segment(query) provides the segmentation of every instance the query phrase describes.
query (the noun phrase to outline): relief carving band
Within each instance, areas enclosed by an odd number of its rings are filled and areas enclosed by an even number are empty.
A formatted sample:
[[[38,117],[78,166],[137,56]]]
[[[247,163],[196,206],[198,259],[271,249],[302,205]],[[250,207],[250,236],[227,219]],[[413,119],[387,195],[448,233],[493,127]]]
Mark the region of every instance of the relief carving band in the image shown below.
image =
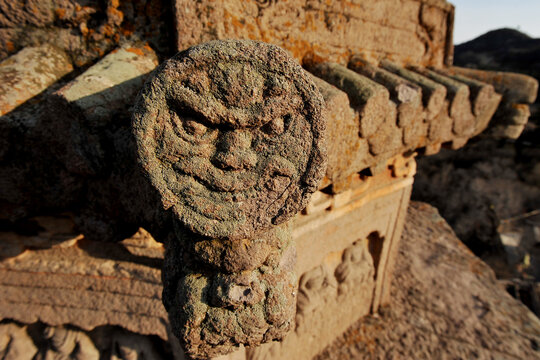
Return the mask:
[[[163,272],[164,289],[163,300],[168,311],[173,330],[191,356],[202,357],[229,352],[238,344],[253,345],[282,338],[292,325],[296,303],[296,278],[293,271],[296,255],[287,221],[305,206],[324,175],[325,167],[323,100],[320,92],[302,68],[282,49],[261,41],[211,41],[183,51],[161,65],[147,82],[139,95],[134,111],[133,126],[140,162],[153,187],[160,193],[163,210],[172,213],[174,224],[173,234],[167,242],[167,252]]]

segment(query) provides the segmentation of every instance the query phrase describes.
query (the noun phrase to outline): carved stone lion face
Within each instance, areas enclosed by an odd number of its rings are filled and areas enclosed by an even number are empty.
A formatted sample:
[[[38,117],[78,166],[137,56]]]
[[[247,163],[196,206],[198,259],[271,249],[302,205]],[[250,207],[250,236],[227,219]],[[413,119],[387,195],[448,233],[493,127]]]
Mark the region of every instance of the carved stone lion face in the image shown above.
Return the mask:
[[[136,105],[133,124],[140,159],[152,183],[159,191],[165,208],[171,207],[177,219],[191,230],[199,234],[216,238],[246,238],[272,225],[283,222],[302,208],[324,174],[322,100],[320,93],[302,69],[284,51],[273,45],[251,41],[217,41],[200,45],[180,53],[160,66],[142,90]]]

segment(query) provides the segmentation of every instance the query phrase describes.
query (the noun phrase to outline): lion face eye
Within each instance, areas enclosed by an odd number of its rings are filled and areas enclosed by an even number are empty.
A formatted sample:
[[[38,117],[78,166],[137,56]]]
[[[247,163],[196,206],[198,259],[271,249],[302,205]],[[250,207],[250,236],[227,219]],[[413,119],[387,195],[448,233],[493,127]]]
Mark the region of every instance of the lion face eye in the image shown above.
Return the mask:
[[[183,123],[184,128],[187,134],[188,134],[195,137],[201,137],[205,135],[208,131],[208,127],[199,122],[192,119],[185,119]]]
[[[171,111],[170,113],[172,125],[176,134],[176,135],[189,142],[194,143],[204,143],[214,141],[218,133],[217,129],[203,124],[204,120],[199,118],[196,113],[193,117],[188,111],[183,110],[182,112]]]
[[[282,134],[287,130],[290,120],[291,116],[290,115],[286,115],[286,116],[276,118],[264,125],[261,129],[266,135],[273,136],[278,136]]]

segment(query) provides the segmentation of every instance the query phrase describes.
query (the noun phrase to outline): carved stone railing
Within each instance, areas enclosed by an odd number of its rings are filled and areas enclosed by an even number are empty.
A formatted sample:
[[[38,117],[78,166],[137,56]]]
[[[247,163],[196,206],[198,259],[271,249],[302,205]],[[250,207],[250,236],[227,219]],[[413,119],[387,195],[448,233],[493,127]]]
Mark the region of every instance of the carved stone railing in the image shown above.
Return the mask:
[[[255,345],[283,338],[293,325],[296,305],[295,247],[287,221],[306,205],[312,193],[317,190],[326,166],[324,139],[325,123],[322,112],[324,103],[320,92],[306,72],[283,50],[273,45],[250,41],[216,41],[193,47],[175,56],[161,65],[147,82],[139,95],[134,111],[133,126],[141,166],[160,195],[163,210],[172,212],[174,227],[166,243],[166,254],[162,277],[164,284],[163,300],[169,315],[173,331],[192,357],[206,357],[229,352],[238,344]]]

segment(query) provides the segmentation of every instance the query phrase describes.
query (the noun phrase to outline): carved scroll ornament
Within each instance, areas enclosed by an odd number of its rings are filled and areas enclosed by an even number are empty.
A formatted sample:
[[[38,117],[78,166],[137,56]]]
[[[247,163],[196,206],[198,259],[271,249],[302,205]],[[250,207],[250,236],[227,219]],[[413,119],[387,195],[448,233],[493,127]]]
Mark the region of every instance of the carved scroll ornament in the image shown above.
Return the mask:
[[[317,88],[299,65],[284,51],[276,46],[254,41],[216,41],[196,46],[178,54],[160,66],[141,91],[134,110],[133,125],[141,164],[151,183],[160,195],[163,208],[172,212],[175,225],[169,240],[163,273],[164,288],[163,301],[168,311],[173,330],[192,357],[205,357],[230,352],[238,344],[253,345],[282,338],[292,326],[296,303],[296,278],[294,272],[296,253],[287,221],[305,206],[311,194],[316,190],[325,170],[323,100]]]

